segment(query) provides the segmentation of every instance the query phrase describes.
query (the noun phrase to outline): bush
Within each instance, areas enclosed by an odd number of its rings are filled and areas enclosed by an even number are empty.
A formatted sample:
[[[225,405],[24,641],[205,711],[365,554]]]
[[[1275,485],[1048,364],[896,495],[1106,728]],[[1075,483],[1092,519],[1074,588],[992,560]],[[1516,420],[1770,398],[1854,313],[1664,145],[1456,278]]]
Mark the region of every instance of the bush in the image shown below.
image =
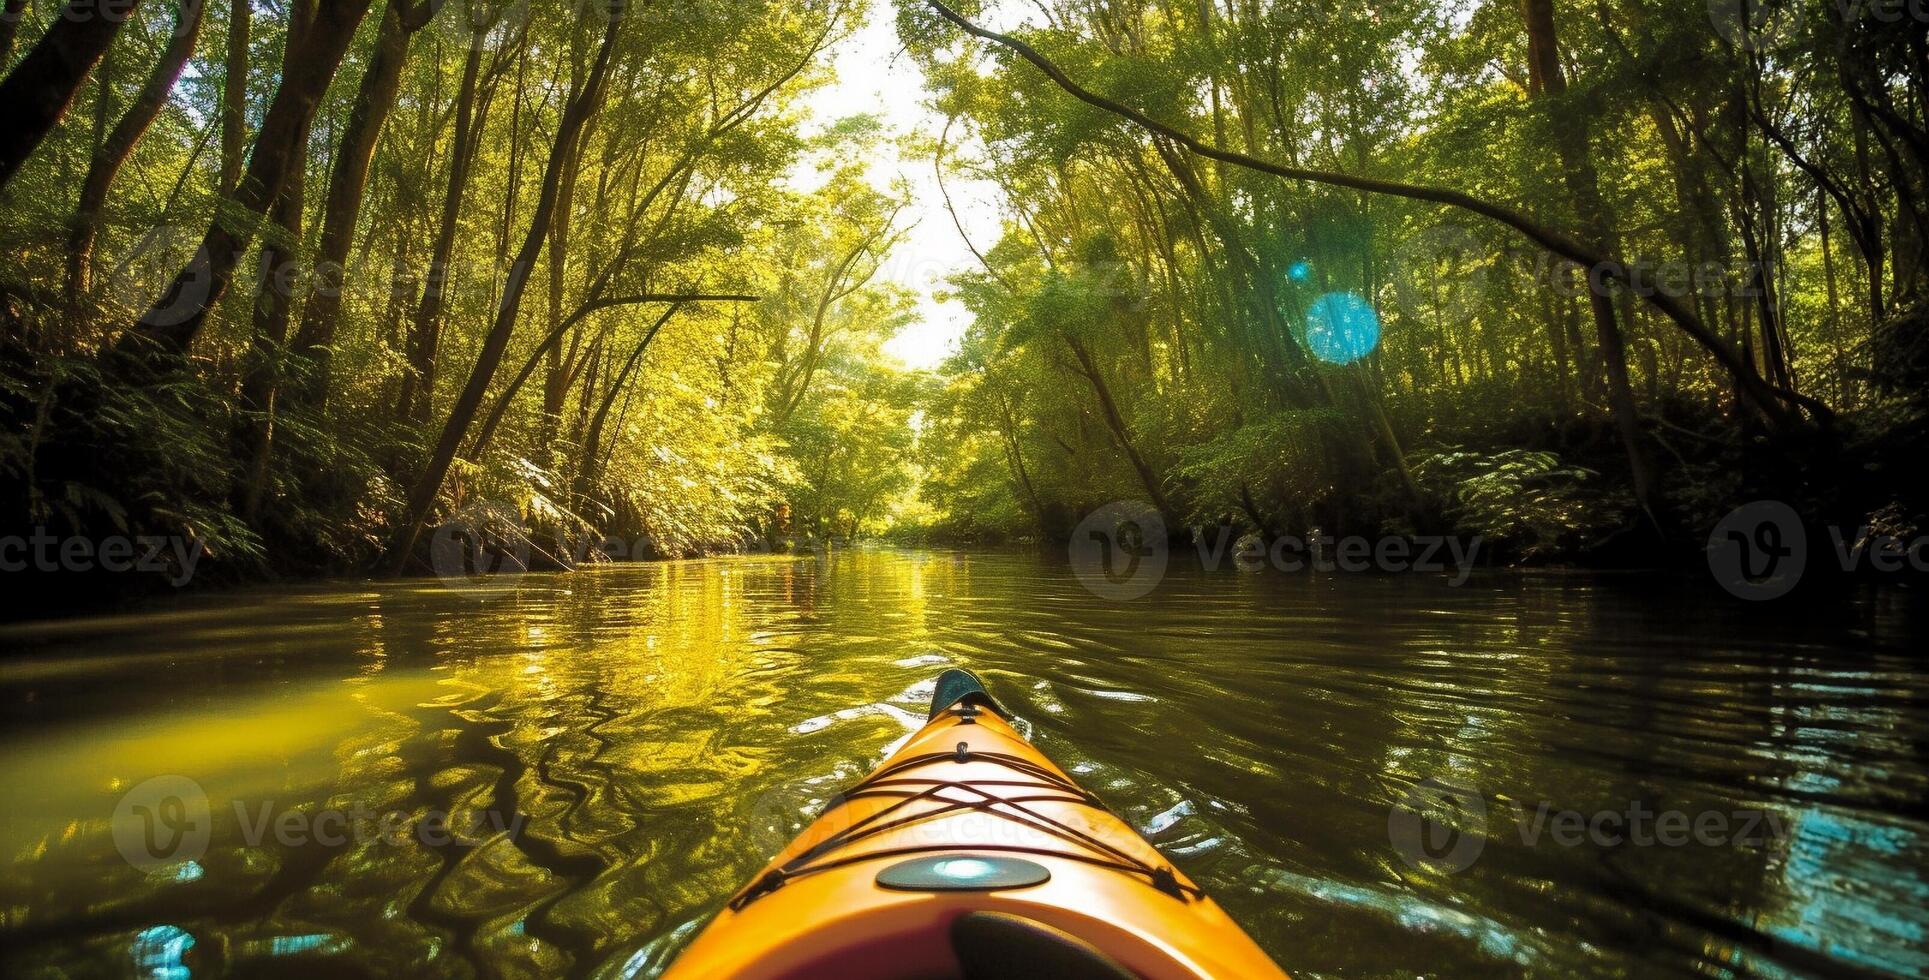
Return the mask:
[[[1454,448],[1420,457],[1411,467],[1418,485],[1445,501],[1445,513],[1462,533],[1479,534],[1500,551],[1526,561],[1571,554],[1584,549],[1611,530],[1627,526],[1635,504],[1627,489],[1603,486],[1596,471],[1565,464],[1552,452],[1516,449],[1486,454]]]

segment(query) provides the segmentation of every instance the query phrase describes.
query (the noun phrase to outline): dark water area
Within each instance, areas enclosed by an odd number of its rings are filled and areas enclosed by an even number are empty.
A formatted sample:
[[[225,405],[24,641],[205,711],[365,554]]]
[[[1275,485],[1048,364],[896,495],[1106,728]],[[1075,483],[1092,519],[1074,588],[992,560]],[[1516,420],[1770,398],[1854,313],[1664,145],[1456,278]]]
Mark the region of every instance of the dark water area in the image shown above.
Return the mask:
[[[1040,747],[1168,853],[1292,973],[1311,976],[1929,975],[1929,672],[1918,652],[1923,604],[1907,589],[1853,591],[1796,605],[1740,602],[1702,583],[1629,576],[1482,574],[1455,588],[1442,577],[1173,570],[1150,595],[1126,602],[1094,597],[1052,556],[857,550],[822,558],[743,558],[624,566],[452,587],[436,580],[329,584],[185,598],[135,613],[0,628],[0,786],[0,973],[10,976],[648,976],[840,786],[857,780],[920,721],[932,678],[948,664],[975,669]]]

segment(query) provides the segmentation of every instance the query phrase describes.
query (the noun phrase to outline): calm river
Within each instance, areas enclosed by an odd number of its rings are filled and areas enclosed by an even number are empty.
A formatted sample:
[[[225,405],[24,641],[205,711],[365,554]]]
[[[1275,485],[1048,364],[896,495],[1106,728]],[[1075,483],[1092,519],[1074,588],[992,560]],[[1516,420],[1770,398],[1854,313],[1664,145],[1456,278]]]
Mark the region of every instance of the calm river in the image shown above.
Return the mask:
[[[1929,668],[1918,654],[1923,607],[1902,589],[1799,604],[1746,604],[1684,579],[1488,574],[1454,588],[1438,577],[1173,571],[1151,596],[1121,603],[1094,598],[1051,556],[876,550],[818,558],[747,558],[625,566],[454,589],[434,580],[323,585],[182,598],[142,613],[0,629],[0,692],[9,726],[0,739],[0,972],[10,976],[647,976],[841,784],[856,780],[921,719],[933,675],[950,663],[975,669],[1049,754],[1165,850],[1290,971],[1307,976],[1929,975]]]

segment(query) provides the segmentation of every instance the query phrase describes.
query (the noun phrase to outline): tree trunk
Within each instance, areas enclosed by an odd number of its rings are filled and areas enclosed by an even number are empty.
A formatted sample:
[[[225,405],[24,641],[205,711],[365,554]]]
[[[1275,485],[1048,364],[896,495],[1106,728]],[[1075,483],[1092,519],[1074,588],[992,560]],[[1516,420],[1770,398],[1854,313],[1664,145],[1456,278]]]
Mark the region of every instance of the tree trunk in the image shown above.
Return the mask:
[[[1853,96],[1854,86],[1848,66],[1844,64],[1841,69],[1841,77],[1844,87],[1852,93],[1848,101],[1852,122],[1851,131],[1857,170],[1862,222],[1855,221],[1857,215],[1844,211],[1867,271],[1867,300],[1872,323],[1879,323],[1885,318],[1884,271],[1885,258],[1881,241],[1879,209],[1868,145],[1868,135],[1873,126],[1861,100]]]
[[[744,295],[688,294],[642,294],[604,299],[583,304],[552,328],[526,360],[521,369],[500,392],[464,458],[478,459],[485,450],[504,415],[523,385],[540,365],[559,351],[561,338],[584,317],[593,312],[621,305],[657,302],[679,303],[704,301],[757,302],[761,297]],[[568,381],[573,375],[565,373],[553,394],[546,385],[543,404],[544,430],[551,438],[560,427],[560,419]]]
[[[480,36],[472,37],[457,98],[450,171],[443,208],[419,304],[410,325],[407,349],[409,367],[403,378],[399,409],[403,419],[418,425],[427,424],[431,412],[441,319],[443,314],[450,261],[471,160],[476,145],[474,107],[483,44]]]
[[[1373,383],[1366,369],[1364,361],[1356,361],[1352,372],[1377,434],[1387,453],[1391,467],[1399,477],[1409,500],[1417,508],[1425,498],[1418,488],[1404,453],[1404,449],[1381,402],[1379,394],[1380,385]]]
[[[211,222],[199,249],[153,306],[115,347],[119,354],[143,358],[184,356],[206,319],[208,311],[230,286],[235,265],[254,234],[254,223],[279,196],[297,156],[297,145],[366,11],[368,0],[329,0],[321,5],[310,29],[303,31],[259,132],[244,177]]]
[[[1842,334],[1839,288],[1835,270],[1828,209],[1829,203],[1825,192],[1818,187],[1816,194],[1816,215],[1826,299],[1825,321],[1833,350],[1833,364],[1835,377],[1837,408],[1846,407],[1850,390],[1847,377],[1847,354]]]
[[[566,330],[562,311],[574,184],[581,167],[581,146],[570,153],[570,160],[565,169],[556,219],[552,222],[547,260],[548,272],[548,321],[552,332]],[[544,412],[537,453],[547,454],[558,426],[566,382],[560,346],[551,345],[544,385]],[[492,426],[485,426],[485,436]]]
[[[1138,450],[1095,360],[1083,342],[1070,334],[1063,334],[1064,339],[1077,362],[1078,372],[1087,380],[1100,404],[1102,415],[1108,428],[1117,440],[1155,507],[1170,530],[1179,529],[1181,515],[1175,510],[1161,488],[1159,479]]]
[[[614,378],[591,421],[586,434],[573,487],[572,500],[585,501],[593,484],[600,475],[598,464],[603,430],[610,411],[629,378],[660,329],[680,309],[681,303],[673,303],[654,321]]]
[[[87,155],[90,160],[103,149],[109,129],[109,121],[113,106],[115,89],[114,69],[115,65],[114,51],[111,44],[98,63],[94,76],[94,115],[91,140]],[[63,156],[62,165],[62,176],[67,178],[67,163]]]
[[[598,333],[583,357],[584,366],[580,369],[588,372],[579,391],[578,401],[568,438],[570,444],[580,446],[591,412],[590,405],[604,367],[608,333],[606,329]]]
[[[308,406],[324,406],[329,387],[329,358],[340,313],[348,259],[367,182],[370,163],[384,125],[396,101],[411,36],[435,16],[442,0],[427,0],[411,5],[405,0],[390,0],[385,10],[372,57],[366,69],[337,150],[327,192],[315,266],[316,282],[305,306],[292,346],[290,397]]]
[[[239,394],[238,457],[246,471],[239,508],[244,521],[253,524],[266,491],[280,373],[288,334],[291,300],[297,274],[303,234],[308,139],[313,115],[299,126],[290,157],[287,176],[268,216],[271,236],[259,249],[250,349],[244,357],[245,368]],[[299,54],[302,38],[313,22],[317,0],[298,0],[288,8],[289,21],[282,70],[284,75],[293,68],[290,60]]]
[[[404,569],[462,441],[506,349],[534,263],[538,260],[559,193],[560,174],[591,111],[598,101],[612,58],[622,12],[621,0],[611,0],[605,30],[585,88],[569,102],[558,125],[530,226],[511,266],[498,310],[465,386],[459,394],[422,475],[410,492],[404,524],[392,552],[392,571],[398,574]]]
[[[1033,514],[1036,526],[1040,534],[1048,534],[1050,530],[1046,526],[1046,512],[1022,459],[1022,447],[1020,442],[1018,424],[1009,398],[1001,393],[996,395],[1001,417],[1000,433],[1006,446],[1007,455],[1020,487],[1024,492]]]
[[[94,66],[100,61],[123,24],[132,16],[140,0],[73,0],[63,7],[44,36],[0,84],[0,188],[5,186],[48,134],[57,125]]]
[[[980,27],[937,0],[926,0],[927,6],[970,35],[1007,47],[1049,77],[1056,85],[1079,100],[1129,120],[1142,129],[1171,140],[1198,155],[1285,179],[1308,182],[1449,205],[1504,224],[1554,255],[1599,271],[1607,278],[1622,282],[1630,273],[1625,263],[1548,225],[1531,220],[1518,211],[1454,189],[1285,165],[1216,147],[1130,107],[1081,87],[1051,60],[1018,39]],[[1810,397],[1769,386],[1737,353],[1731,343],[1715,333],[1688,307],[1664,290],[1651,290],[1641,296],[1716,359],[1746,397],[1747,404],[1782,429],[1801,423],[1800,410],[1806,410],[1815,420],[1826,421],[1833,415],[1824,404]]]
[[[305,145],[268,217],[276,238],[260,248],[253,309],[251,341],[238,399],[240,412],[237,458],[242,461],[246,474],[239,509],[244,521],[254,523],[265,491],[272,448],[274,418],[290,316],[290,300],[298,267],[305,191]],[[305,144],[308,127],[304,125],[300,143]]]
[[[136,98],[94,156],[80,193],[68,245],[66,287],[68,307],[78,313],[81,299],[90,292],[92,251],[99,230],[101,211],[115,177],[154,120],[158,117],[194,48],[205,4],[203,0],[183,0],[177,11],[172,36]]]
[[[1614,232],[1611,218],[1599,191],[1598,176],[1592,163],[1585,117],[1571,108],[1558,105],[1568,90],[1560,61],[1552,0],[1522,0],[1528,40],[1530,95],[1542,105],[1562,168],[1564,182],[1588,244],[1600,252],[1613,253]],[[1609,409],[1627,455],[1635,500],[1652,523],[1657,521],[1654,468],[1646,450],[1626,362],[1625,340],[1616,317],[1610,282],[1590,268],[1587,283],[1598,343],[1606,369]]]
[[[229,0],[229,19],[225,69],[222,82],[221,125],[221,146],[219,192],[224,197],[233,193],[240,180],[245,159],[247,128],[246,117],[252,10],[252,0]]]

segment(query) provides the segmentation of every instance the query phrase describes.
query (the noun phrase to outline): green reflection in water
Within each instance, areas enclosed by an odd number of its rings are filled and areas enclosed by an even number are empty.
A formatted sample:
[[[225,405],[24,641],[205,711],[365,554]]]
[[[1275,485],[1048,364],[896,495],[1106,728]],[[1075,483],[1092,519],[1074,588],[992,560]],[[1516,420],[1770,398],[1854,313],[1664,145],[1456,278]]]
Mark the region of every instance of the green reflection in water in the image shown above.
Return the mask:
[[[161,612],[1,630],[0,693],[16,723],[0,743],[5,971],[240,973],[310,964],[326,972],[441,976],[648,972],[820,806],[917,724],[935,672],[951,662],[978,669],[1046,751],[1153,837],[1290,969],[1311,973],[1573,974],[1927,972],[1923,830],[1929,676],[1904,652],[1915,610],[1891,596],[1860,597],[1782,621],[1685,590],[1579,577],[1496,577],[1453,590],[1432,579],[1216,574],[1180,567],[1144,601],[1096,601],[1049,557],[876,551],[805,560],[771,558],[669,563],[527,577],[472,591],[419,582],[325,586],[187,599]],[[1786,820],[1787,837],[1751,846],[1567,847],[1524,841],[1517,824],[1542,804],[1579,811],[1767,809]],[[1455,875],[1410,867],[1389,840],[1389,810],[1427,778],[1475,788],[1488,808],[1479,859]],[[146,781],[172,773],[203,788],[212,826],[201,852],[136,868],[117,845],[116,806]],[[342,814],[352,832],[324,835],[323,813]]]

